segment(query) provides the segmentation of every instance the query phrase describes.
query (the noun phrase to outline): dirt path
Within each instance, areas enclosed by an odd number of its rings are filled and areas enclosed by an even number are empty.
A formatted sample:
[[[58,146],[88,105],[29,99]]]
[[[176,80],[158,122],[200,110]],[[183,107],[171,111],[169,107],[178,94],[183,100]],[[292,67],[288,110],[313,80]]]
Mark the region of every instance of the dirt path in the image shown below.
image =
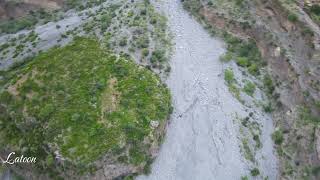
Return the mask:
[[[240,152],[239,123],[234,120],[236,115],[243,117],[248,115],[248,109],[233,97],[229,92],[223,78],[223,66],[219,60],[219,56],[224,53],[225,49],[222,41],[211,38],[203,28],[183,10],[179,0],[165,0],[164,2],[156,3],[157,8],[168,16],[169,21],[169,25],[175,37],[174,55],[171,60],[172,71],[167,83],[171,90],[175,109],[167,133],[166,138],[159,155],[152,167],[152,173],[148,176],[141,176],[136,179],[142,180],[146,179],[151,180],[201,180],[224,179],[240,179],[241,176],[249,175],[251,167]],[[272,143],[270,136],[272,129],[272,120],[262,114],[259,119],[263,122],[262,136],[263,148],[260,155],[260,160],[257,164],[264,177],[269,176],[269,179],[276,179],[277,173],[277,162],[273,152]]]

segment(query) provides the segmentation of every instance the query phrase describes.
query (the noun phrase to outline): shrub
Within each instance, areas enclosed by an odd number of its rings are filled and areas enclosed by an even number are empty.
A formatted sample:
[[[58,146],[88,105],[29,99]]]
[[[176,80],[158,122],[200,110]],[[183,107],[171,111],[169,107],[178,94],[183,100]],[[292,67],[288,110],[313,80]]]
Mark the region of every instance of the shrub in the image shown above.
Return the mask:
[[[149,50],[146,48],[145,47],[142,51],[142,55],[143,57],[147,57],[149,54]]]
[[[255,168],[250,171],[250,172],[252,176],[257,176],[261,173],[260,172],[258,168]]]
[[[272,135],[272,138],[275,143],[275,144],[280,145],[282,144],[283,140],[284,140],[282,131],[278,129],[275,131],[274,132]]]
[[[16,33],[16,32],[24,29],[29,28],[33,26],[38,22],[36,18],[30,15],[16,19],[10,20],[5,21],[0,23],[1,31],[1,32],[6,33]]]
[[[292,22],[297,22],[298,18],[299,17],[295,14],[291,13],[288,15],[288,20]]]
[[[251,64],[248,68],[248,72],[253,75],[255,76],[259,75],[259,70],[257,64],[253,64],[255,63]]]
[[[273,82],[270,75],[265,75],[263,79],[264,88],[265,88],[268,94],[272,94],[275,88],[273,84]]]
[[[270,102],[268,103],[263,105],[263,110],[268,113],[272,112],[273,110],[271,103]]]
[[[156,51],[152,52],[152,55],[150,61],[151,59],[151,63],[162,62],[166,61],[165,52],[166,51],[160,50],[154,50]]]
[[[220,61],[225,62],[229,62],[232,58],[232,53],[231,52],[227,52],[227,53],[221,56],[220,57]]]
[[[136,40],[136,46],[139,48],[148,48],[149,44],[149,40],[148,36],[145,35],[140,37]]]
[[[299,111],[300,119],[305,122],[307,123],[318,124],[320,123],[320,117],[313,115],[311,110],[309,108],[305,107],[300,107]]]
[[[246,67],[250,65],[249,64],[248,58],[244,57],[238,57],[236,61],[238,65],[242,67]]]
[[[316,5],[313,5],[310,9],[311,12],[319,16],[320,16],[320,5],[318,4],[314,4]]]
[[[241,179],[242,180],[248,180],[250,179],[246,176],[242,176]]]
[[[232,70],[230,69],[226,69],[224,73],[224,77],[225,81],[229,84],[233,83],[235,81],[234,76],[234,74]]]
[[[123,46],[122,47],[127,45],[127,37],[124,37],[120,40],[119,45],[119,46]]]
[[[254,94],[256,87],[253,82],[248,81],[247,83],[246,81],[245,87],[244,85],[243,91],[250,96],[252,96]]]

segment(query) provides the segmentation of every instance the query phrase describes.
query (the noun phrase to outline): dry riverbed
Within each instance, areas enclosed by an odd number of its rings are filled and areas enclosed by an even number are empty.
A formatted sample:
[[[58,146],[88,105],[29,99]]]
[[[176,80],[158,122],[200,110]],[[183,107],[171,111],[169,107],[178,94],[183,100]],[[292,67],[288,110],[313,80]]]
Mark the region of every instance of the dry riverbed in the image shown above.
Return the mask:
[[[235,78],[241,80],[243,77],[238,67],[231,63],[224,66],[218,59],[225,51],[224,43],[220,40],[212,38],[182,7],[179,0],[173,1],[163,1],[155,3],[158,9],[168,16],[170,28],[174,35],[174,52],[171,62],[172,72],[167,82],[171,90],[173,98],[174,112],[163,144],[158,157],[153,165],[151,174],[147,176],[139,176],[138,180],[181,180],[190,179],[194,180],[219,179],[238,179],[251,176],[251,170],[257,168],[261,174],[255,177],[259,179],[266,178],[277,179],[277,160],[275,156],[271,135],[273,130],[273,123],[271,117],[255,105],[253,98],[244,96],[245,102],[241,102],[230,93],[224,79],[224,70],[231,67],[235,73]],[[260,145],[256,148],[252,135],[258,133]],[[262,93],[258,88],[253,97],[262,98]],[[247,121],[244,126],[243,120]]]

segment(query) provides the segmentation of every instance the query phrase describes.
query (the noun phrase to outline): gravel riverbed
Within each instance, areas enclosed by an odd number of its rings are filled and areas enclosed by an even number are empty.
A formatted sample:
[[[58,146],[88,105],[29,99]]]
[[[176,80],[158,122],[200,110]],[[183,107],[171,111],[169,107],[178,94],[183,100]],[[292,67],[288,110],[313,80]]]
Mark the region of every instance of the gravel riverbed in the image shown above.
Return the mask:
[[[170,28],[174,36],[174,52],[171,61],[172,70],[167,83],[172,92],[174,109],[164,142],[157,158],[152,166],[152,171],[150,175],[137,177],[138,180],[201,180],[224,179],[239,179],[243,176],[250,176],[250,170],[254,166],[244,158],[241,152],[241,143],[239,129],[240,123],[235,120],[235,116],[244,117],[248,116],[248,111],[254,111],[257,118],[262,125],[262,132],[261,139],[263,146],[256,156],[258,159],[255,166],[259,167],[261,175],[270,179],[277,179],[277,163],[270,135],[273,129],[272,119],[257,109],[249,109],[241,103],[229,93],[228,88],[225,84],[223,76],[224,65],[218,59],[225,51],[224,43],[220,40],[210,37],[200,24],[189,15],[183,8],[179,0],[166,0],[154,3],[158,10],[163,12],[167,15]]]

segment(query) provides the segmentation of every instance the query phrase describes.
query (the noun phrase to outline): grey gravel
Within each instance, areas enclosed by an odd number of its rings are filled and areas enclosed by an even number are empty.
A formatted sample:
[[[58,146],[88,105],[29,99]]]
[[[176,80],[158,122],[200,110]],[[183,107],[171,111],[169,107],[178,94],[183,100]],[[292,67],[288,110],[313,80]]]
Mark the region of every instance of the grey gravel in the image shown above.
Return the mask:
[[[224,43],[220,40],[212,38],[194,19],[185,12],[179,0],[167,0],[155,3],[158,9],[164,12],[168,17],[170,29],[173,33],[175,42],[174,51],[171,61],[172,72],[168,79],[167,83],[172,93],[173,98],[174,112],[170,121],[165,139],[158,156],[153,165],[151,174],[147,176],[139,176],[137,180],[196,180],[229,179],[239,179],[243,176],[250,174],[250,169],[258,166],[264,177],[268,176],[271,179],[277,179],[277,161],[273,151],[273,144],[270,136],[273,128],[272,119],[257,109],[252,110],[257,113],[258,119],[262,125],[262,141],[263,147],[256,155],[257,163],[253,165],[252,163],[245,160],[241,152],[240,143],[239,122],[235,120],[235,117],[246,117],[249,113],[248,108],[242,104],[230,94],[223,78],[223,72],[224,66],[219,60],[219,56],[225,52]]]

